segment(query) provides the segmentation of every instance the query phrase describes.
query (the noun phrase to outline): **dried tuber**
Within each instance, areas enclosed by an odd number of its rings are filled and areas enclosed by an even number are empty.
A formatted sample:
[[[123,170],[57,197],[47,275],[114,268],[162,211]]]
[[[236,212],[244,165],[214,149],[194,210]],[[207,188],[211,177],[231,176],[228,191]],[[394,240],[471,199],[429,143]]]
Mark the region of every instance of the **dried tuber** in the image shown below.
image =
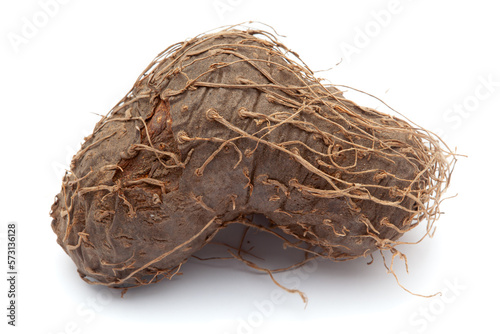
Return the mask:
[[[377,250],[388,250],[397,255],[398,238],[425,220],[427,224],[426,235],[430,235],[439,212],[440,197],[447,187],[453,165],[452,154],[437,137],[405,120],[363,107],[345,98],[340,90],[315,78],[313,72],[271,34],[261,30],[240,30],[233,28],[207,34],[173,45],[158,55],[140,76],[130,92],[100,121],[74,157],[51,210],[52,226],[59,244],[74,261],[81,277],[89,283],[124,288],[148,284],[176,274],[191,255],[209,242],[219,230],[252,214],[264,214],[273,224],[274,228],[310,246],[306,249],[318,256],[335,260],[347,260],[365,256]]]

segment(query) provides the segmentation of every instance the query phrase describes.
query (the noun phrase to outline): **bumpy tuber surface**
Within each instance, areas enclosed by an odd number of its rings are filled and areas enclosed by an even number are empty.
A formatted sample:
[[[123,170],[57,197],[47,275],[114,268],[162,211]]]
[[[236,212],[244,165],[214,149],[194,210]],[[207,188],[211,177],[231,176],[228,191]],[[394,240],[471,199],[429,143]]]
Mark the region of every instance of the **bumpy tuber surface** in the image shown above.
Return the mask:
[[[76,264],[81,277],[89,283],[123,288],[147,284],[175,275],[190,256],[209,242],[220,229],[253,213],[263,214],[281,231],[311,246],[307,249],[315,255],[336,260],[346,260],[368,255],[377,250],[389,250],[395,256],[400,254],[395,247],[400,237],[423,221],[427,221],[426,235],[431,235],[442,193],[446,189],[451,171],[450,153],[435,136],[407,121],[359,106],[345,98],[337,88],[322,84],[296,55],[265,31],[230,29],[204,35],[173,45],[159,55],[141,75],[130,92],[100,121],[74,157],[51,211],[53,229],[61,246]]]

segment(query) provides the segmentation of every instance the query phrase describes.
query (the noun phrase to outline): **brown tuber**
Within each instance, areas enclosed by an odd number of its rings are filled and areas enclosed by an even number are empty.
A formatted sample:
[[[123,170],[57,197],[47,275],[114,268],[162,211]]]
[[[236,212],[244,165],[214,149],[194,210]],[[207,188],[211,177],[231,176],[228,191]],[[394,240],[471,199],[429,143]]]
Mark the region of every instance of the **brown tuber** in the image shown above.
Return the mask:
[[[365,256],[377,250],[389,250],[393,256],[402,255],[396,249],[400,237],[423,221],[427,221],[426,236],[432,233],[443,191],[447,188],[454,161],[453,155],[436,136],[406,121],[356,104],[348,99],[334,86],[322,84],[296,55],[276,40],[272,34],[259,30],[240,31],[233,28],[204,35],[173,45],[159,55],[141,75],[130,92],[97,125],[73,159],[51,211],[53,229],[61,246],[76,264],[81,277],[89,283],[124,288],[148,284],[176,274],[191,255],[209,242],[219,230],[234,222],[250,223],[244,217],[258,213],[267,216],[275,230],[292,237],[312,255],[336,260],[347,260]]]

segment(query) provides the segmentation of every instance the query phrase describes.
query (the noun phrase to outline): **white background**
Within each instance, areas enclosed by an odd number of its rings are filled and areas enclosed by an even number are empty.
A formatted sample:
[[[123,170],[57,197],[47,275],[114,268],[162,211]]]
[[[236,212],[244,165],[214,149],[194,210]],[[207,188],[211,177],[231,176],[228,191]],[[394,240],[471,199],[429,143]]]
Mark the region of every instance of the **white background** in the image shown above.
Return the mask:
[[[1,233],[0,332],[73,333],[192,333],[301,333],[315,330],[324,333],[392,333],[499,332],[497,255],[500,226],[498,215],[498,163],[500,87],[499,11],[491,0],[461,1],[402,0],[326,1],[259,1],[241,0],[167,1],[25,0],[0,3],[1,40],[0,84],[1,126]],[[408,255],[410,274],[399,271],[401,282],[413,292],[427,294],[442,291],[445,295],[427,299],[407,294],[386,271],[379,254],[370,267],[366,258],[344,263],[320,262],[304,271],[275,276],[279,281],[297,286],[310,298],[306,309],[297,295],[285,294],[280,304],[270,301],[279,290],[266,275],[258,273],[236,261],[190,261],[177,279],[130,291],[122,299],[117,291],[87,285],[77,275],[74,264],[56,243],[50,224],[49,211],[55,194],[60,190],[62,171],[94,124],[126,94],[139,74],[159,52],[170,45],[219,26],[250,20],[261,21],[273,26],[282,36],[281,41],[297,52],[313,70],[332,69],[317,74],[333,83],[350,85],[377,96],[421,126],[440,133],[451,147],[468,158],[459,158],[447,196],[459,195],[442,203],[443,212],[435,237],[415,246],[402,249]],[[18,222],[18,328],[7,327],[6,242],[6,223]],[[256,253],[269,256],[270,265],[290,261],[287,254],[273,254],[278,245],[269,239],[270,246]],[[350,94],[358,103],[391,112],[376,100]],[[421,230],[404,238],[416,241]]]

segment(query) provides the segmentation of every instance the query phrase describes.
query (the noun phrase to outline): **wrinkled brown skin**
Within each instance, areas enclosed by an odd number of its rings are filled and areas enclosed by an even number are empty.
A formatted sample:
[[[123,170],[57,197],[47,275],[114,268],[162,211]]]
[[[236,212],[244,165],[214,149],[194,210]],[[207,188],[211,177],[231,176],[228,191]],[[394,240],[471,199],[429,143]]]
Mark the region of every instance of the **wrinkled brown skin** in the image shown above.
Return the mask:
[[[196,172],[221,145],[221,141],[241,136],[212,118],[207,111],[213,108],[223,119],[251,135],[266,126],[266,122],[259,124],[251,117],[243,117],[239,111],[243,106],[248,111],[268,115],[277,112],[295,113],[298,109],[273,101],[264,90],[253,87],[241,89],[188,84],[188,78],[210,83],[238,84],[241,78],[265,85],[272,82],[255,68],[263,70],[280,85],[303,86],[296,75],[271,63],[242,61],[210,72],[200,77],[214,63],[235,61],[242,59],[232,54],[214,54],[210,49],[222,44],[232,44],[231,52],[253,59],[271,60],[284,66],[288,64],[283,58],[269,53],[259,42],[247,42],[261,49],[233,45],[245,39],[256,39],[252,33],[237,31],[195,38],[184,45],[189,53],[178,51],[141,78],[122,102],[129,103],[126,107],[115,108],[110,115],[99,122],[74,159],[52,208],[52,226],[59,244],[74,261],[82,278],[91,283],[119,287],[128,287],[146,284],[173,275],[192,254],[202,248],[225,223],[253,213],[261,213],[285,232],[318,247],[326,257],[341,260],[365,256],[381,247],[373,236],[394,241],[403,234],[380,222],[384,219],[403,231],[409,227],[414,214],[394,206],[378,204],[373,201],[346,197],[322,198],[309,192],[299,185],[320,189],[332,189],[325,180],[309,170],[287,153],[251,139],[241,138],[233,141],[242,154],[241,160],[234,145],[226,145],[204,169],[202,173]],[[378,128],[369,130],[378,140],[397,143],[375,149],[402,153],[390,161],[377,154],[358,154],[356,166],[351,171],[386,171],[402,179],[413,180],[421,168],[411,151],[403,148],[421,146],[421,140],[396,131]],[[361,132],[348,124],[353,118],[350,114],[334,115],[329,107],[317,101],[314,112],[302,112],[295,118],[313,124],[320,130],[344,139],[335,149],[341,152],[335,157],[341,166],[354,164],[353,143],[368,146],[373,145],[368,139],[343,133],[342,128],[354,133]],[[377,178],[375,173],[355,174],[321,166],[316,162],[320,158],[300,144],[289,144],[286,149],[294,150],[319,170],[352,183],[375,184],[401,189],[408,187],[409,182],[390,177]],[[269,142],[300,141],[316,151],[326,153],[328,146],[320,136],[292,124],[284,123],[264,137]],[[344,100],[342,104],[358,117],[371,120],[382,126],[401,126],[404,122]],[[186,165],[166,169],[154,152],[129,149],[134,143],[149,146],[148,133],[154,148],[160,151],[175,153],[181,162],[187,161]],[[379,198],[396,199],[395,195],[384,189],[371,189],[371,193]],[[287,95],[280,90],[268,86],[267,91],[299,101],[297,96]],[[402,197],[401,206],[410,209],[416,208],[414,200]],[[218,138],[219,141],[197,140],[182,140],[182,134],[192,138]],[[313,113],[317,113],[334,121],[337,125],[319,120]],[[167,156],[161,156],[164,165],[175,165],[174,161]],[[363,219],[368,219],[378,234],[368,228]],[[159,73],[168,63],[170,72]],[[329,98],[329,102],[338,106],[338,100]],[[179,246],[198,234],[195,239],[183,246]],[[170,71],[183,65],[182,71]],[[128,117],[141,117],[145,122]],[[146,98],[132,99],[143,94]],[[426,186],[417,182],[414,186]],[[164,254],[169,254],[156,262]]]

